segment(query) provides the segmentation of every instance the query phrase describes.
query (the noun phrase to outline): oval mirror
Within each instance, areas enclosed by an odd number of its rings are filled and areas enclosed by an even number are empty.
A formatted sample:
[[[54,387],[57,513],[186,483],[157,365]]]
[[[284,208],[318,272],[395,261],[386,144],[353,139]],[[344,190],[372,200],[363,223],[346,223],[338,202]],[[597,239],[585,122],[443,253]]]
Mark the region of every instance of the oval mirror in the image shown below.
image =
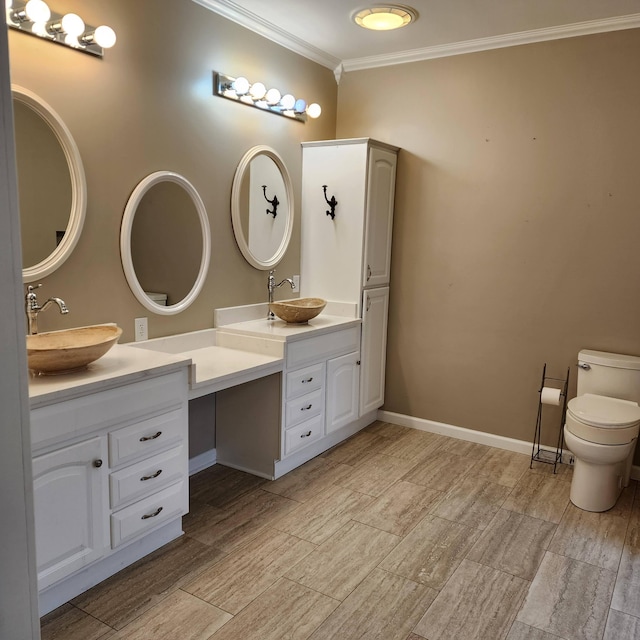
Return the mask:
[[[77,243],[85,220],[87,196],[86,181],[82,161],[76,144],[70,132],[58,114],[45,102],[35,94],[17,85],[12,85],[14,121],[23,260],[23,278],[26,283],[43,278],[59,268],[70,255]]]
[[[238,247],[247,261],[256,268],[263,270],[270,270],[281,261],[287,249],[292,233],[294,213],[294,199],[291,179],[282,159],[274,150],[266,146],[256,146],[249,150],[240,161],[233,179],[231,205],[233,230]]]
[[[135,188],[126,205],[121,228],[120,244],[122,264],[127,281],[136,298],[148,309],[156,314],[169,315],[179,313],[193,303],[203,286],[210,260],[210,229],[206,209],[198,193],[191,183],[179,174],[167,171],[158,171],[144,178]]]

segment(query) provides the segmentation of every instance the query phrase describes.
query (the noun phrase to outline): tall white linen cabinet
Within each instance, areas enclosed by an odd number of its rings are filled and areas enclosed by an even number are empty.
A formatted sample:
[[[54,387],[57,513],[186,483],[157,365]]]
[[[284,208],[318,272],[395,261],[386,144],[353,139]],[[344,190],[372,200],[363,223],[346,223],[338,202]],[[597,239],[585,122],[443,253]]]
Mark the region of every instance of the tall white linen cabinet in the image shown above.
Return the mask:
[[[301,297],[320,297],[333,302],[354,304],[362,321],[360,360],[354,364],[357,368],[352,374],[359,375],[359,417],[374,411],[384,403],[387,330],[393,215],[398,148],[367,138],[302,143]],[[331,406],[332,393],[338,406],[345,403],[340,397],[342,388],[339,375],[335,385],[328,385],[327,406]]]

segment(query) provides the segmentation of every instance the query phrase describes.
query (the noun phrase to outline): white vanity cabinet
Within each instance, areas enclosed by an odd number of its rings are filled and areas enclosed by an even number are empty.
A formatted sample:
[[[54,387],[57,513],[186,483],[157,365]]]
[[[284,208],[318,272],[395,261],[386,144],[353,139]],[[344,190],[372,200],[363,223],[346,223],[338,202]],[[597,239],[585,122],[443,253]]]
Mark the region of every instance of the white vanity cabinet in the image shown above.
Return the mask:
[[[282,420],[281,458],[285,459],[293,454],[304,456],[303,449],[322,440],[325,436],[358,419],[358,391],[360,340],[360,326],[352,327],[288,342],[286,347]],[[317,450],[309,450],[309,458],[317,454]]]
[[[65,446],[46,454],[34,457],[33,462],[36,545],[39,589],[43,589],[103,556],[109,547],[108,516],[106,496],[107,480],[107,449],[106,436],[90,438],[70,446]]]
[[[105,390],[88,385],[86,393],[80,387],[56,402],[41,401],[31,412],[37,571],[43,614],[181,534],[181,516],[188,511],[188,425],[187,368],[130,382],[111,381]]]
[[[355,304],[362,319],[362,332],[359,413],[361,417],[383,405],[384,399],[385,364],[395,184],[398,148],[366,138],[303,143],[301,246],[301,296],[323,298],[331,301]],[[327,199],[335,198],[337,205],[332,220],[330,207],[325,198],[324,186]],[[335,392],[347,393],[341,388]]]
[[[386,344],[389,298],[389,287],[381,287],[373,289],[365,290],[363,294],[363,302],[362,361],[368,364],[362,370],[361,376],[359,405],[361,416],[381,406],[384,401],[386,357]]]

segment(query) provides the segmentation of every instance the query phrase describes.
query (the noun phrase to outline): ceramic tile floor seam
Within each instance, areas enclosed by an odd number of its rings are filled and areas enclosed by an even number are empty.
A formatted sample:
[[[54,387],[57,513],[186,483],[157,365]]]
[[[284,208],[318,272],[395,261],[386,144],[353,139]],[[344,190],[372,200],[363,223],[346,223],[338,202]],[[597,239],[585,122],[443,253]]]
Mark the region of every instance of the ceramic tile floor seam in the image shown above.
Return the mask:
[[[510,614],[511,619],[508,623],[502,635],[498,636],[492,636],[490,640],[506,640],[510,632],[511,628],[515,622],[520,611],[525,602],[527,595],[533,581],[523,579],[498,569],[472,561],[468,561],[465,556],[465,561],[487,568],[493,572],[506,575],[520,582],[527,584],[527,588],[520,593],[520,603]],[[436,610],[436,603],[442,592],[446,592],[450,582],[453,584],[459,579],[457,575],[460,565],[456,569],[438,591],[438,595],[427,609],[423,617],[424,618],[432,607]],[[431,640],[426,636],[422,636],[416,631],[422,621],[422,619],[412,628],[412,633],[426,640]],[[465,639],[456,637],[455,640],[463,640]]]
[[[223,611],[230,614],[234,617],[238,615],[264,593],[264,591],[255,596],[252,600],[246,603],[241,609],[234,613],[229,611],[219,604],[214,604],[214,606]],[[213,604],[206,599],[181,587],[180,590],[208,604]],[[243,548],[252,544],[256,540],[251,540],[234,551],[233,553],[237,553],[241,552]],[[301,542],[309,544],[314,544],[292,534],[286,534],[289,536]],[[272,587],[283,576],[277,576],[265,591]],[[304,560],[304,556],[299,560],[288,568],[291,569]],[[278,533],[282,532],[270,526],[267,530],[271,529]],[[312,589],[314,592],[321,593],[318,590]],[[317,548],[320,545],[312,545]],[[214,565],[213,565],[207,569],[212,569]],[[312,588],[305,585],[308,589]],[[186,587],[191,583],[187,583]]]
[[[178,590],[189,596],[194,598],[208,605],[211,605],[232,616],[231,620],[239,613],[251,603],[248,603],[245,607],[235,614],[227,610],[222,606],[218,605],[212,605],[212,603],[201,597],[182,588],[178,589]]]
[[[82,615],[92,619],[105,626],[109,628],[102,634],[95,639],[97,640],[101,640],[101,638],[110,637],[114,634],[118,632],[118,629],[110,625],[89,612],[85,611],[76,605],[71,602],[66,603],[67,604],[74,609],[80,612]],[[60,608],[58,608],[43,617],[43,619],[48,617],[55,613]],[[43,634],[43,640],[46,640],[46,636]],[[66,605],[60,605],[63,607]]]
[[[493,524],[500,516],[500,511],[503,510],[501,506],[496,513],[493,518],[484,530],[480,530],[481,534],[478,540],[475,544],[473,544],[469,550],[462,559],[469,559],[469,557],[473,552],[475,548],[484,537],[487,532],[490,531]],[[520,576],[518,576],[503,568],[497,569],[498,570],[513,576],[524,579],[531,583],[533,579],[537,573],[544,557],[544,553],[542,553],[539,560],[532,578],[529,580]],[[481,560],[474,559],[472,561],[485,566],[492,568],[496,568],[491,565],[481,561]],[[551,542],[551,539],[548,544],[544,551],[546,552]],[[558,525],[554,525],[556,527],[556,531]],[[553,522],[548,524],[554,524]],[[516,512],[510,512],[513,513],[518,513]],[[554,533],[555,536],[555,530]]]

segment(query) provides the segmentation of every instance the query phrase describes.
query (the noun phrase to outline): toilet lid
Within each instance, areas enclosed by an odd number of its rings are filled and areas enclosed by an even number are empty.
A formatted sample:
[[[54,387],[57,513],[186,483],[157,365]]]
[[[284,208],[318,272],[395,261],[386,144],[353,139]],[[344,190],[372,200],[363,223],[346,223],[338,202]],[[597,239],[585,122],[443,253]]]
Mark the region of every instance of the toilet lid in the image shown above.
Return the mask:
[[[567,410],[573,418],[588,425],[603,428],[621,428],[631,426],[640,421],[640,408],[638,404],[630,401],[591,394],[585,394],[568,401]]]

